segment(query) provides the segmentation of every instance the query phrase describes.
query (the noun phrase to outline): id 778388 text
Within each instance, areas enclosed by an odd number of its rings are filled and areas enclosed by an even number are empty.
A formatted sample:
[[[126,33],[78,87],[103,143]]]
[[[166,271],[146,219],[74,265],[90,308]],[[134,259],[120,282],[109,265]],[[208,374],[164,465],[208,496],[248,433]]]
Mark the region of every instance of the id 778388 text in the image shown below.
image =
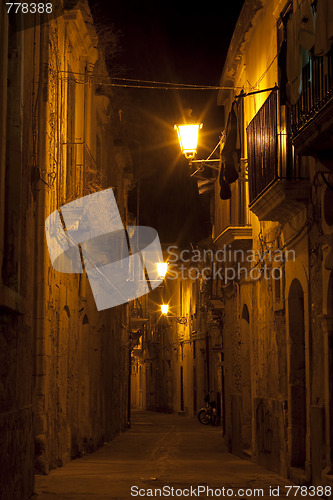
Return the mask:
[[[51,14],[53,11],[53,4],[50,2],[46,3],[42,2],[33,2],[29,3],[25,2],[23,3],[6,3],[7,13],[10,14],[20,14],[18,13],[27,14]]]

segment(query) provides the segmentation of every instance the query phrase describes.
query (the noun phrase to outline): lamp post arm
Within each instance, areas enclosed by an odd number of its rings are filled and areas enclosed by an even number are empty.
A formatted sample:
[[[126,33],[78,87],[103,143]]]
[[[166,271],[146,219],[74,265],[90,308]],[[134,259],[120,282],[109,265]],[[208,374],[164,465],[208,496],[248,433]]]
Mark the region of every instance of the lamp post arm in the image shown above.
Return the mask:
[[[204,165],[214,170],[219,171],[220,169],[220,168],[214,165],[210,165],[210,163],[215,162],[220,162],[220,159],[211,159],[207,160],[192,160],[190,163],[190,165],[194,163],[197,163],[201,165]]]
[[[206,163],[213,162],[218,162],[221,160],[219,159],[210,159],[206,160],[202,159],[204,160],[192,160],[192,163],[196,163],[195,162],[200,163],[204,163],[208,162]]]

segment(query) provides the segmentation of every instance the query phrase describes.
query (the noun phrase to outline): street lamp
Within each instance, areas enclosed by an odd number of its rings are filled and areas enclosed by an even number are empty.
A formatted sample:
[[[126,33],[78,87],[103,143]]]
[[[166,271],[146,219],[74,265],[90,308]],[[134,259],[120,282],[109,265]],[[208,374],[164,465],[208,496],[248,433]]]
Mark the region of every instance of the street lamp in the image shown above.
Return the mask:
[[[187,325],[187,317],[169,316],[167,316],[167,315],[169,311],[169,305],[167,304],[162,304],[161,307],[161,311],[163,315],[172,320],[173,319],[178,323],[183,325]]]
[[[167,304],[162,304],[161,307],[161,311],[163,315],[167,315],[167,314],[169,310],[169,305]]]
[[[168,266],[168,264],[164,262],[160,262],[156,264],[157,268],[157,271],[159,278],[165,278],[167,272]]]
[[[201,170],[203,165],[207,166],[215,170],[219,171],[219,167],[211,164],[220,161],[220,159],[211,159],[210,157],[216,150],[220,144],[220,140],[217,145],[213,151],[206,160],[196,160],[194,159],[197,152],[197,148],[199,136],[199,131],[203,127],[203,123],[197,124],[185,124],[187,123],[179,125],[181,124],[174,125],[174,129],[177,130],[178,137],[181,151],[184,155],[189,161],[190,165],[193,163],[198,163],[199,165],[198,170]]]
[[[196,154],[198,141],[199,131],[203,125],[198,123],[196,124],[190,124],[174,125],[174,129],[177,130],[178,137],[182,154],[184,154],[187,159],[193,160]]]

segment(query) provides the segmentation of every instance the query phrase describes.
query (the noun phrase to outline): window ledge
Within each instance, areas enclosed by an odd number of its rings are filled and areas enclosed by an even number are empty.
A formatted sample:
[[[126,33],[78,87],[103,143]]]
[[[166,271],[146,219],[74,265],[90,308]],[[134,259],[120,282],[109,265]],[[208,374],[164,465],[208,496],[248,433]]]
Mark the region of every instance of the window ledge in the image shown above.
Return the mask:
[[[250,210],[262,221],[276,221],[285,224],[290,218],[290,217],[301,211],[308,202],[310,193],[310,185],[308,180],[295,180],[279,179],[272,184],[259,195],[249,206]]]
[[[220,247],[224,245],[227,246],[240,248],[244,246],[246,248],[250,248],[252,245],[252,226],[248,225],[243,226],[239,225],[237,226],[227,226],[222,232],[214,241],[214,243],[218,243]]]

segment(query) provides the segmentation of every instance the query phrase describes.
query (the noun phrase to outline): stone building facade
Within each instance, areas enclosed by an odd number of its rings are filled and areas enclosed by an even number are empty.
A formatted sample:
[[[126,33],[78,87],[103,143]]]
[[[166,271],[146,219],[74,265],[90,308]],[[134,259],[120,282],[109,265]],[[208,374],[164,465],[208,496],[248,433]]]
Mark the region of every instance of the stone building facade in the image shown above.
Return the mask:
[[[232,92],[223,90],[219,93],[218,104],[224,106],[226,117],[236,108],[239,142],[234,141],[239,179],[231,184],[231,199],[220,200],[219,184],[216,186],[215,222],[213,240],[218,249],[225,245],[241,250],[241,270],[237,277],[221,287],[224,304],[224,328],[226,392],[226,437],[231,451],[240,455],[249,455],[254,460],[288,477],[299,484],[331,484],[332,402],[331,386],[332,374],[331,351],[332,323],[332,170],[333,166],[332,145],[332,37],[327,33],[323,49],[322,31],[333,22],[329,1],[245,1],[233,35],[221,79],[221,87],[232,86],[238,89]],[[229,154],[222,146],[222,161],[227,164]],[[327,8],[327,16],[323,19],[323,11]]]
[[[148,409],[184,412],[195,416],[205,393],[211,390],[221,416],[222,433],[230,451],[259,463],[301,484],[332,485],[333,380],[332,349],[333,267],[332,255],[333,219],[332,215],[333,157],[333,100],[332,6],[328,0],[246,0],[235,28],[221,77],[218,105],[224,107],[225,125],[221,141],[221,171],[215,183],[212,239],[197,247],[198,254],[186,248],[187,271],[192,267],[202,271],[194,279],[168,278],[151,306],[155,312],[162,301],[169,301],[171,318],[162,318],[159,312],[146,332],[149,341],[142,347],[141,370]],[[214,252],[210,261],[211,275],[207,270],[206,250]],[[173,316],[187,318],[187,325],[179,325]],[[176,263],[178,271],[185,260],[180,258]]]
[[[98,47],[98,38],[94,29],[87,2],[83,0],[48,23],[37,23],[23,30],[17,25],[20,17],[8,19],[5,3],[1,5],[0,25],[1,67],[0,102],[1,137],[0,148],[0,366],[0,484],[1,498],[24,500],[32,495],[34,471],[44,473],[96,448],[128,426],[128,385],[129,361],[128,305],[119,306],[111,310],[97,312],[86,274],[74,275],[58,273],[52,268],[45,239],[45,220],[51,213],[72,200],[112,186],[123,221],[127,223],[127,194],[131,179],[131,162],[126,148],[112,141],[114,130],[122,127],[107,84],[108,80],[102,51]]]

